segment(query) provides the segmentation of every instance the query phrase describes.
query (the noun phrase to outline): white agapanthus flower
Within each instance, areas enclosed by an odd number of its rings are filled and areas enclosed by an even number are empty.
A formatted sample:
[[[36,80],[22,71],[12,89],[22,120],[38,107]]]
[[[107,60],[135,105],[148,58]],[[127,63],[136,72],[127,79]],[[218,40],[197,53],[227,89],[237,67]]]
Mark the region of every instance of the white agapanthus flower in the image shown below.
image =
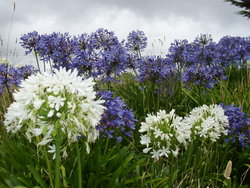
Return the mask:
[[[141,137],[140,143],[146,147],[143,150],[144,154],[150,152],[150,153],[154,159],[159,160],[160,157],[168,157],[172,154],[173,156],[177,157],[180,146],[185,148],[187,144],[190,140],[191,132],[191,128],[189,124],[182,123],[183,118],[175,115],[175,110],[173,109],[168,115],[165,110],[160,110],[156,115],[150,114],[146,117],[145,122],[142,122],[139,131],[142,133],[140,139]]]
[[[72,71],[68,71],[64,68],[60,68],[59,70],[55,70],[54,74],[44,72],[33,75],[22,81],[20,89],[14,95],[15,102],[11,104],[5,116],[4,124],[8,132],[16,133],[21,130],[24,131],[26,136],[30,140],[35,136],[40,136],[42,139],[38,145],[45,145],[54,141],[55,133],[55,122],[59,122],[61,126],[62,135],[70,141],[68,142],[76,142],[79,135],[82,136],[86,143],[88,152],[89,152],[88,143],[93,142],[98,138],[99,132],[95,129],[100,120],[105,108],[103,105],[104,101],[96,99],[96,93],[93,87],[95,83],[92,78],[83,80],[78,74],[77,70]],[[50,152],[54,150],[51,147]]]
[[[193,136],[197,136],[201,138],[208,139],[214,142],[219,139],[222,135],[227,135],[227,131],[226,128],[229,124],[227,116],[224,113],[224,111],[222,107],[218,105],[214,104],[209,106],[205,105],[198,107],[194,108],[190,113],[190,115],[185,118],[184,122],[192,126],[193,134]]]

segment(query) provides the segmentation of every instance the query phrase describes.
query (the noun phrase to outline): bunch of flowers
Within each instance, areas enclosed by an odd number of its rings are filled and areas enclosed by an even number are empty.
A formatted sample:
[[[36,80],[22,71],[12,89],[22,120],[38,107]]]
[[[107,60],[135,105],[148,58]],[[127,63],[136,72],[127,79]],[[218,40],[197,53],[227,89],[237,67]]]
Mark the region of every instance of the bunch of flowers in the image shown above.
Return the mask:
[[[159,82],[164,80],[173,73],[173,72],[175,68],[175,64],[174,64],[166,59],[167,58],[162,58],[158,56],[159,57],[147,57],[140,60],[139,61],[139,71],[138,69],[139,75],[139,80],[140,82],[144,82],[149,80],[155,82]]]
[[[125,48],[120,44],[115,45],[117,46],[113,46],[108,49],[109,50],[101,51],[99,54],[99,59],[94,63],[93,68],[94,66],[94,71],[93,73],[94,75],[102,80],[107,81],[113,81],[115,77],[122,75],[120,74],[124,72],[125,72],[128,66],[128,53],[127,55]]]
[[[250,57],[250,37],[237,37],[225,36],[221,38],[217,44],[216,49],[216,60],[218,63],[222,63],[224,67],[230,66],[231,64],[236,63],[239,67],[243,65],[242,63],[246,62]]]
[[[227,135],[227,128],[229,124],[227,116],[225,114],[224,110],[221,106],[214,104],[209,106],[205,105],[198,107],[194,108],[186,118],[185,117],[184,123],[190,125],[192,128],[192,138],[196,140],[196,137],[206,140],[210,140],[210,141],[214,142],[219,139],[222,135]]]
[[[173,62],[173,64],[176,64],[176,68],[178,73],[181,74],[183,72],[183,68],[186,66],[186,62],[184,60],[184,53],[186,49],[187,44],[188,46],[188,41],[186,40],[175,40],[170,46],[168,50],[169,52],[166,56],[169,61]]]
[[[107,92],[99,92],[98,94],[101,98],[101,99],[105,100],[104,104],[103,104],[106,108],[103,114],[100,122],[97,128],[104,136],[109,136],[107,137],[115,139],[119,142],[122,141],[123,137],[124,136],[128,137],[132,137],[132,132],[135,128],[135,122],[137,121],[134,116],[130,109],[128,109],[125,103],[118,97],[114,98],[113,96],[113,92],[109,91],[105,91]]]
[[[119,42],[118,38],[116,37],[114,33],[102,28],[100,28],[95,32],[91,34],[89,39],[89,43],[95,55],[94,62],[92,66],[92,75],[101,79],[101,80],[108,81],[113,81],[114,77],[118,76],[127,69],[128,65],[128,55],[123,45],[123,42]]]
[[[147,46],[147,37],[146,37],[144,32],[143,31],[137,30],[138,31],[133,31],[128,34],[126,46],[127,50],[130,51],[134,53],[139,53],[137,52],[141,53]]]
[[[4,123],[8,132],[16,133],[19,131],[25,132],[26,137],[31,141],[32,137],[38,136],[43,139],[37,145],[45,145],[52,142],[52,144],[59,130],[62,134],[62,138],[67,138],[68,142],[75,142],[78,140],[78,136],[82,136],[87,147],[87,152],[89,152],[89,143],[94,142],[98,137],[99,133],[96,128],[106,107],[102,106],[103,100],[96,100],[96,93],[93,88],[95,84],[92,78],[84,80],[78,76],[77,70],[67,72],[65,68],[60,68],[59,70],[55,70],[55,74],[40,73],[33,75],[22,81],[19,91],[14,94],[15,102],[11,104],[6,114]]]
[[[145,154],[151,151],[150,153],[154,159],[159,160],[160,157],[169,157],[170,154],[172,154],[176,157],[179,151],[187,148],[188,144],[192,141],[209,141],[214,142],[224,135],[227,135],[227,128],[229,123],[228,118],[224,113],[224,111],[222,107],[218,105],[202,105],[204,106],[197,107],[192,110],[189,115],[183,118],[176,115],[174,108],[168,115],[164,110],[160,110],[156,115],[148,114],[144,123],[143,121],[139,130],[142,133],[140,143],[146,147],[143,151]]]
[[[40,58],[43,62],[53,62],[55,67],[58,68],[61,66],[65,67],[70,68],[71,62],[71,56],[73,52],[73,42],[70,35],[67,33],[61,34],[63,33],[56,33],[39,35],[36,31],[23,35],[20,39],[21,41],[21,46],[27,49],[26,54],[28,54],[32,52],[32,51],[35,52],[36,58],[38,54]]]
[[[235,105],[225,106],[227,105],[221,104],[220,104],[223,108],[225,112],[225,114],[228,118],[229,123],[229,127],[227,128],[228,134],[228,136],[226,140],[227,141],[234,143],[238,143],[243,147],[249,147],[250,141],[250,118],[247,118],[247,114],[243,112],[242,111],[241,107],[235,107]]]
[[[76,68],[78,70],[79,74],[84,76],[89,77],[92,75],[93,63],[96,58],[95,59],[96,54],[94,52],[93,48],[90,43],[90,35],[89,35],[86,33],[85,33],[73,38],[73,58],[71,66],[72,69]]]
[[[26,49],[26,52],[24,53],[28,54],[32,52],[33,51],[37,51],[38,49],[38,45],[40,38],[40,36],[37,31],[33,31],[23,35],[20,39],[21,41],[20,43],[23,48]]]
[[[36,71],[33,66],[29,65],[22,66],[18,67],[15,67],[11,65],[7,62],[2,62],[4,63],[0,63],[0,94],[4,92],[7,88],[8,92],[13,92],[13,90],[19,86],[21,82],[21,80],[26,78],[32,74],[36,72]]]
[[[220,79],[224,80],[227,78],[225,74],[225,69],[230,65],[237,62],[237,66],[242,66],[250,57],[250,46],[249,37],[223,37],[218,43],[214,43],[210,35],[205,35],[201,34],[203,35],[198,36],[194,41],[190,43],[186,40],[180,41],[176,40],[171,44],[167,58],[175,64],[176,64],[176,68],[182,82],[185,86],[189,87],[194,84],[204,86],[211,89]]]
[[[141,138],[140,143],[146,147],[142,152],[147,153],[150,151],[150,153],[154,159],[159,160],[160,157],[168,157],[169,155],[173,155],[176,157],[181,149],[186,147],[188,142],[191,140],[191,129],[190,125],[183,122],[183,118],[175,115],[175,110],[173,109],[168,115],[165,110],[160,110],[156,115],[148,114],[144,122],[142,122],[139,131],[142,133],[140,137]]]

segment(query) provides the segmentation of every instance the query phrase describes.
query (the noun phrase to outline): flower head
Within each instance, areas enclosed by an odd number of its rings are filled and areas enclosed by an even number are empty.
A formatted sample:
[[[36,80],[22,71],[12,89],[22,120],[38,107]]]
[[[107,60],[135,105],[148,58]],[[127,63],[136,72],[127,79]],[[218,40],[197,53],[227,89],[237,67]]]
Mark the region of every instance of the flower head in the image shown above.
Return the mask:
[[[55,74],[41,73],[31,76],[21,82],[21,87],[18,92],[14,93],[15,102],[11,104],[5,116],[5,121],[4,123],[8,132],[16,133],[18,131],[24,131],[26,136],[30,140],[35,136],[41,136],[43,140],[37,145],[45,145],[53,141],[56,129],[55,123],[59,121],[64,138],[67,138],[71,142],[76,142],[79,135],[83,135],[86,144],[93,142],[98,138],[99,132],[95,129],[101,118],[101,116],[105,108],[102,104],[104,100],[96,100],[96,93],[93,88],[94,84],[95,84],[91,78],[84,80],[78,76],[78,72],[76,70],[67,72],[65,68],[60,68],[59,70],[55,70]]]
[[[142,133],[140,139],[141,137],[140,143],[146,147],[143,151],[145,153],[151,151],[150,153],[154,159],[159,160],[160,157],[168,157],[172,154],[177,157],[180,147],[186,147],[186,146],[190,139],[191,133],[191,129],[188,124],[183,123],[183,118],[175,115],[175,110],[172,110],[168,115],[165,110],[160,110],[156,115],[148,114],[144,123],[143,121],[139,130]]]
[[[109,91],[105,91],[107,92],[100,92],[97,94],[101,96],[101,99],[105,100],[104,107],[105,105],[106,109],[102,115],[101,121],[97,127],[97,128],[103,136],[108,136],[109,138],[113,138],[117,140],[117,141],[121,141],[124,136],[128,137],[132,137],[132,132],[135,128],[135,122],[137,121],[134,116],[134,115],[131,110],[127,108],[126,104],[118,97],[113,97],[113,92]]]
[[[221,104],[219,105],[222,106],[225,111],[225,115],[228,117],[229,125],[227,128],[228,134],[228,136],[226,140],[227,141],[234,143],[238,143],[239,144],[243,147],[249,147],[250,141],[250,118],[248,118],[246,113],[242,112],[242,111],[241,107],[235,107],[235,105],[225,106],[227,105]]]
[[[209,106],[205,105],[198,107],[194,108],[190,113],[190,115],[185,118],[184,122],[185,124],[189,124],[192,128],[193,132],[192,133],[193,137],[197,136],[201,138],[210,140],[214,142],[219,139],[222,135],[227,135],[227,128],[229,124],[228,119],[224,112],[223,108],[218,105],[214,104]]]
[[[126,44],[127,49],[131,51],[136,53],[137,51],[141,52],[146,48],[147,44],[147,37],[146,37],[144,32],[139,30],[135,31],[130,32],[127,38],[128,42]]]

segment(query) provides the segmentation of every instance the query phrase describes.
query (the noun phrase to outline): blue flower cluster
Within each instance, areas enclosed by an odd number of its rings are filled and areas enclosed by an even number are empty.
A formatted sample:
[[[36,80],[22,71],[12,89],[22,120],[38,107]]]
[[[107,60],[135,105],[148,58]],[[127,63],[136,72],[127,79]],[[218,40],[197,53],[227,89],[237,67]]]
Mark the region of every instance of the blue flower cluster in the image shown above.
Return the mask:
[[[227,43],[223,42],[226,38],[222,38],[218,43],[214,43],[210,35],[199,35],[191,44],[186,40],[179,41],[177,40],[173,43],[171,45],[169,49],[169,54],[167,54],[167,58],[168,58],[176,64],[177,71],[180,78],[185,86],[190,87],[192,84],[204,86],[208,88],[212,88],[219,80],[224,80],[228,77],[225,74],[225,68],[233,63],[241,61],[245,61],[249,59],[249,54],[250,42],[249,38],[241,38],[243,42],[239,45],[237,40],[234,40],[235,37],[227,37],[232,43]],[[232,53],[227,50],[234,44],[236,48],[238,47],[237,51],[241,51],[243,56],[239,56],[235,54],[233,55],[234,57],[233,62],[230,58],[226,60],[221,57],[228,57],[228,53]]]
[[[63,34],[59,33],[56,33],[40,35],[35,31],[24,35],[21,38],[21,46],[27,49],[26,53],[29,53],[33,51],[39,55],[40,59],[45,62],[53,62],[53,67],[57,68],[61,66],[68,69],[72,69],[77,68],[80,74],[87,77],[92,76],[100,78],[103,80],[113,81],[114,77],[119,76],[123,72],[129,67],[129,63],[128,63],[130,55],[127,51],[125,46],[124,41],[120,42],[113,32],[101,28],[94,32],[89,35],[85,33],[81,35],[72,37],[67,33]],[[129,45],[129,42],[125,44]]]
[[[118,39],[114,34],[114,32],[109,32],[108,30],[102,29],[98,29],[96,32],[91,34],[90,39],[90,43],[92,47],[94,50],[95,54],[97,54],[97,58],[93,64],[93,76],[101,78],[103,80],[109,81],[113,81],[114,77],[118,76],[127,69],[128,63],[127,64],[128,58],[128,54],[125,49],[125,48],[122,41],[121,44]]]
[[[139,30],[135,31],[133,31],[128,34],[126,46],[127,50],[133,52],[131,53],[136,53],[137,55],[140,55],[141,52],[147,47],[147,37],[146,37],[144,32]],[[138,54],[137,53],[140,53]]]
[[[26,49],[26,55],[32,52],[33,51],[37,51],[39,48],[38,47],[40,39],[40,36],[37,31],[34,31],[27,34],[25,34],[20,38],[21,42],[20,43],[22,47]]]
[[[135,128],[135,122],[138,122],[135,118],[133,113],[128,109],[123,101],[118,97],[114,98],[113,96],[113,92],[109,91],[104,92],[100,91],[99,90],[98,95],[105,101],[104,105],[106,108],[102,116],[102,118],[97,128],[101,133],[104,133],[104,136],[108,136],[109,138],[113,138],[120,142],[122,141],[122,136],[132,137],[132,132]]]
[[[63,34],[59,33],[40,35],[35,31],[22,36],[21,41],[22,46],[27,49],[27,53],[33,51],[39,54],[41,60],[53,62],[53,66],[57,68],[61,66],[65,67],[69,69],[77,68],[79,73],[83,76],[88,77],[92,76],[107,81],[112,81],[123,73],[132,68],[137,74],[139,81],[151,80],[156,81],[168,78],[165,76],[170,73],[175,75],[186,87],[192,87],[192,85],[200,85],[211,89],[220,80],[226,80],[225,69],[229,66],[233,65],[240,66],[245,65],[250,58],[250,37],[233,37],[227,36],[222,38],[217,43],[213,41],[211,35],[202,34],[190,43],[186,40],[175,40],[171,45],[168,53],[165,58],[159,57],[145,57],[141,56],[141,52],[147,47],[147,38],[143,31],[133,31],[129,33],[126,41],[119,41],[115,33],[102,28],[90,34],[85,33],[81,35],[72,37],[67,33]]]
[[[228,133],[228,137],[226,141],[229,141],[233,143],[238,143],[243,147],[249,147],[250,141],[250,118],[247,118],[247,114],[243,112],[242,111],[241,107],[235,107],[235,105],[233,105],[227,106],[223,104],[219,104],[224,108],[225,114],[227,117],[228,115],[229,124]]]
[[[175,74],[175,64],[172,63],[172,62],[165,58],[162,58],[158,56],[159,57],[149,57],[141,58],[138,62],[139,77],[139,81],[142,82],[149,81],[158,82],[158,83],[167,79],[167,77],[171,75],[171,74]]]
[[[224,66],[229,66],[236,63],[238,67],[239,67],[243,66],[246,61],[249,60],[250,56],[250,37],[234,37],[226,36],[222,38],[221,38],[216,47],[216,61]]]
[[[33,66],[29,65],[27,65],[19,67],[16,68],[11,65],[7,63],[4,63],[0,64],[0,94],[2,94],[7,88],[8,92],[12,92],[16,87],[18,87],[21,82],[21,80],[26,78],[30,75],[36,72],[36,71]]]

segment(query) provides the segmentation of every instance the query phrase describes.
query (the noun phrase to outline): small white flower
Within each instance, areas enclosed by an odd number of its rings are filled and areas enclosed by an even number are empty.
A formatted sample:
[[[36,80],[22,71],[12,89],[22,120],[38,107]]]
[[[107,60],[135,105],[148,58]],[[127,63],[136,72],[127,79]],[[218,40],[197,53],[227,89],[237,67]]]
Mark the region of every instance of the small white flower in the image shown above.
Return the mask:
[[[147,135],[143,135],[139,138],[141,138],[140,142],[142,145],[146,145],[148,147],[151,142],[150,137]]]
[[[177,147],[176,150],[173,150],[171,151],[174,156],[177,157],[179,153],[179,149]]]
[[[58,112],[56,115],[59,119],[60,118],[62,114]]]
[[[153,156],[151,157],[157,160],[159,160],[160,156],[160,150],[154,150],[151,152],[149,153]]]
[[[34,102],[34,107],[37,111],[45,101],[46,100],[35,99]]]
[[[170,152],[170,151],[167,147],[163,146],[162,149],[159,150],[160,154],[160,156],[163,156],[168,157],[168,155]]]
[[[163,133],[160,129],[155,129],[154,136],[155,134],[155,138],[161,137]]]
[[[42,128],[33,128],[32,131],[35,136],[38,136],[42,134]]]
[[[52,117],[54,114],[54,110],[50,110],[47,116],[48,117]]]
[[[40,145],[45,145],[52,141],[52,139],[42,139],[42,141],[38,143],[38,147]]]
[[[53,155],[53,160],[54,160],[56,156],[55,153],[55,149],[56,149],[54,144],[52,145],[47,146],[51,149],[47,151],[49,152],[47,153],[52,153]]]
[[[143,153],[147,153],[153,148],[151,147],[143,149]]]

